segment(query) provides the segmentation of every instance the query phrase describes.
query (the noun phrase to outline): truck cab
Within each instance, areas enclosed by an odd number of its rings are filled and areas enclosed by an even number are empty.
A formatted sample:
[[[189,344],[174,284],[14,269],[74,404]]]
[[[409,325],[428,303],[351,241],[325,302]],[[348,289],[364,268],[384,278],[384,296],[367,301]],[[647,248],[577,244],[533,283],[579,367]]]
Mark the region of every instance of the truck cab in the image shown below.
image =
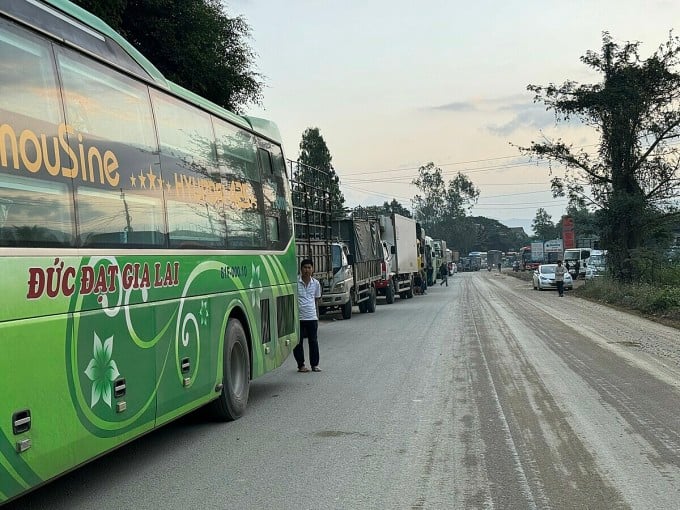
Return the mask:
[[[568,269],[573,279],[585,279],[587,265],[591,252],[590,248],[569,248],[564,251],[564,264]]]
[[[333,276],[328,282],[324,284],[322,295],[319,305],[320,311],[325,313],[329,309],[338,309],[342,312],[343,318],[347,319],[351,317],[352,309],[352,298],[351,294],[353,283],[353,278],[352,257],[350,256],[348,246],[340,242],[334,242],[331,246],[331,255]]]

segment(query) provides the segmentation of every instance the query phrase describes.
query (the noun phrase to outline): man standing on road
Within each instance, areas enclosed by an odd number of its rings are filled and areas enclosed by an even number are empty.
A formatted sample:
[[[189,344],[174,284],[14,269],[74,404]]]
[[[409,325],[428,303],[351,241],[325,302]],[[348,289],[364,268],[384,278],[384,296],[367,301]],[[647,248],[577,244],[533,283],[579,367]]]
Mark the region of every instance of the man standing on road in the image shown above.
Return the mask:
[[[555,280],[558,292],[559,297],[563,297],[564,293],[564,276],[566,272],[566,268],[562,265],[562,261],[558,259],[557,264],[555,271]]]
[[[305,336],[308,340],[311,371],[317,372],[322,372],[319,367],[318,326],[318,307],[321,294],[321,287],[319,281],[312,276],[313,272],[313,263],[312,259],[305,259],[301,261],[300,269],[300,273],[297,284],[298,290],[298,297],[300,320],[300,337],[299,342],[294,349],[293,353],[298,365],[298,372],[306,373],[310,371],[305,365],[304,345],[303,345]]]
[[[442,262],[442,263],[439,268],[439,273],[442,280],[440,283],[440,287],[441,286],[445,283],[447,287],[448,285],[448,268],[446,264],[446,262]]]

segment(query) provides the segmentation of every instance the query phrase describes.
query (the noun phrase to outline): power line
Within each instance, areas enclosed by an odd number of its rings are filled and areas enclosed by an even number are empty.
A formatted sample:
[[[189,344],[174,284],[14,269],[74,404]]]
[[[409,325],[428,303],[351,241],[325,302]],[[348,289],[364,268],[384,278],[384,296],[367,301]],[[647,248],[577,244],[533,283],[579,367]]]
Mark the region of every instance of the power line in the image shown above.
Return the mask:
[[[526,163],[521,161],[508,165],[502,165],[497,168],[502,168],[512,166],[533,165],[545,162],[547,165],[547,161],[540,159],[532,162],[532,156],[523,156],[515,154],[515,155],[502,156],[463,161],[434,164],[437,167],[461,165],[484,162],[494,161],[506,159],[513,159],[526,158]],[[343,176],[376,174],[390,172],[397,172],[417,170],[424,165],[414,167],[398,168],[369,171],[362,171],[346,173],[343,173]],[[582,149],[588,147],[593,147],[600,144],[587,144],[582,146],[572,147],[575,149]]]

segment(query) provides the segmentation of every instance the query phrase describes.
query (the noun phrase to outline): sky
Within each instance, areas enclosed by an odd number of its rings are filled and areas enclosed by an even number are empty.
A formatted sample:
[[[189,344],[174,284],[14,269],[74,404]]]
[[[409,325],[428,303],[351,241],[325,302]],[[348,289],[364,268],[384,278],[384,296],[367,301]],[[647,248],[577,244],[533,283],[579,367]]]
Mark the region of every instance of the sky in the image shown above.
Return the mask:
[[[550,175],[563,175],[563,169],[527,159],[515,148],[548,138],[561,138],[566,142],[595,152],[598,140],[595,131],[578,123],[556,125],[554,113],[535,103],[526,86],[565,82],[598,83],[602,77],[579,61],[588,50],[600,51],[603,31],[608,31],[615,42],[639,41],[641,57],[646,58],[667,40],[674,23],[680,22],[680,2],[668,0],[563,0],[449,1],[361,0],[326,1],[316,0],[224,0],[229,16],[242,15],[252,30],[249,45],[257,55],[255,64],[264,81],[262,106],[248,107],[245,114],[272,119],[281,130],[286,158],[297,159],[302,134],[307,127],[318,127],[328,147],[348,206],[379,205],[394,198],[408,208],[418,190],[411,182],[421,166],[433,161],[448,182],[459,172],[466,174],[480,190],[480,198],[469,214],[494,218],[508,226],[523,226],[529,235],[538,208],[544,208],[556,223],[564,213],[568,200],[551,196]]]

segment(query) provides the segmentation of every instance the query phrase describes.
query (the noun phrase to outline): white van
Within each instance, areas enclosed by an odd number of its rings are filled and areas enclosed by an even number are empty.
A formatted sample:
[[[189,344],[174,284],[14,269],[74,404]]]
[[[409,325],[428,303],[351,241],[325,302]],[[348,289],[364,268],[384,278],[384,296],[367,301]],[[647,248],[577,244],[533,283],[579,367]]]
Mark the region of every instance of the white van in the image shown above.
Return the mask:
[[[607,266],[606,255],[607,257],[607,250],[591,250],[587,265],[585,277],[587,281],[602,276],[606,274]]]
[[[573,279],[581,278],[585,278],[587,263],[591,252],[590,248],[571,248],[564,251],[564,259],[563,257],[564,264],[568,269]],[[576,272],[578,267],[578,273]]]

